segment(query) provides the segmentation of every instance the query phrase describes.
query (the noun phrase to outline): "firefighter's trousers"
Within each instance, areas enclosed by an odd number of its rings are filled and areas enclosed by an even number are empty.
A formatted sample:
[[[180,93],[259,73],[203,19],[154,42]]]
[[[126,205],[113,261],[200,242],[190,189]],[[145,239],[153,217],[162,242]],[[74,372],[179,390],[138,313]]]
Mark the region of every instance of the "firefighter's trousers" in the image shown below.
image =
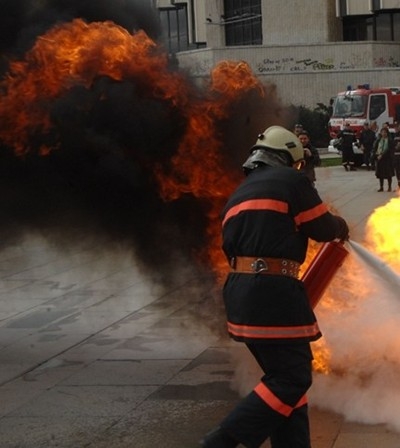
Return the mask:
[[[259,383],[248,396],[243,399],[221,423],[221,428],[247,448],[258,448],[266,439],[270,438],[272,448],[310,448],[310,437],[307,402],[305,395],[312,382],[312,355],[310,343],[301,343],[288,344],[270,344],[254,343],[246,344],[265,374]]]

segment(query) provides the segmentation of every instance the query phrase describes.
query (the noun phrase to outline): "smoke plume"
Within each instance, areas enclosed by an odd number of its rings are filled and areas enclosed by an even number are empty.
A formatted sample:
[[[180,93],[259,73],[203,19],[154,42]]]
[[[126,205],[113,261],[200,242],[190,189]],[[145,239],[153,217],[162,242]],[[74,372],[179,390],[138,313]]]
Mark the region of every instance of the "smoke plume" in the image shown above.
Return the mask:
[[[282,122],[285,117],[273,86],[261,86],[245,65],[243,69],[226,64],[214,78],[202,84],[197,83],[166,54],[162,43],[158,17],[150,2],[138,0],[35,1],[31,0],[6,0],[0,25],[3,74],[0,91],[0,216],[3,247],[16,241],[27,232],[39,234],[64,250],[81,241],[91,241],[94,246],[123,245],[139,259],[144,267],[158,270],[161,278],[167,280],[178,266],[192,263],[194,268],[207,275],[212,273],[210,257],[198,256],[209,246],[219,251],[217,230],[210,231],[211,224],[218,230],[218,213],[236,181],[241,179],[240,167],[258,133],[270,124]],[[226,91],[226,81],[232,81],[231,91]],[[89,42],[90,32],[95,37]]]
[[[34,43],[37,37],[58,23],[67,22],[75,18],[81,18],[89,22],[103,21],[110,20],[132,32],[142,29],[153,39],[158,40],[161,34],[160,23],[150,0],[115,0],[111,2],[107,0],[1,0],[2,14],[0,18],[0,54],[22,56]]]

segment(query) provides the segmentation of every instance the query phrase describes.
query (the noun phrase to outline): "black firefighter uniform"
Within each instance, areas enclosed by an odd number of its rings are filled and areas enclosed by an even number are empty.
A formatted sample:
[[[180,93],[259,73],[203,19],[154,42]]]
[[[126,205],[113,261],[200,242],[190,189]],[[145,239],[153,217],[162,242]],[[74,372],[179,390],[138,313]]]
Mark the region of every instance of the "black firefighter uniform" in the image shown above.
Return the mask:
[[[228,274],[223,291],[229,335],[235,340],[245,343],[265,373],[260,382],[220,424],[223,429],[248,448],[258,447],[270,436],[273,448],[310,448],[306,392],[312,381],[312,355],[309,342],[319,339],[321,334],[302,282],[292,275],[243,272],[239,269]],[[319,242],[331,241],[342,236],[347,225],[343,219],[330,213],[307,177],[301,172],[289,167],[275,167],[263,166],[252,171],[229,199],[222,213],[223,239],[223,249],[232,268],[236,269],[236,263],[245,257],[280,259],[289,260],[295,264],[304,262],[309,238]]]

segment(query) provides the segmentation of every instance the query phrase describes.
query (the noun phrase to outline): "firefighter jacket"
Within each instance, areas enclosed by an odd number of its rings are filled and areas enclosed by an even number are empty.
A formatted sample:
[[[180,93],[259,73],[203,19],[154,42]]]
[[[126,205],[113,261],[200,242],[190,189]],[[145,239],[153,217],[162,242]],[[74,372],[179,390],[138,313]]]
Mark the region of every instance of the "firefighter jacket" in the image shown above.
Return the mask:
[[[352,150],[353,148],[353,143],[357,142],[356,134],[354,132],[351,128],[344,128],[343,130],[338,133],[338,137],[340,140],[340,145],[342,150],[344,149],[348,149]]]
[[[331,241],[339,237],[343,229],[343,219],[330,213],[309,180],[304,173],[289,167],[274,167],[264,166],[256,169],[250,173],[229,199],[222,213],[223,250],[229,261],[239,256],[282,258],[304,263],[309,238],[319,242]],[[223,294],[228,323],[228,332],[233,339],[245,342],[283,343],[300,341],[304,342],[318,339],[321,335],[315,316],[310,306],[302,280],[286,276],[236,272],[232,271],[226,279],[223,290]]]
[[[361,145],[363,145],[366,150],[371,151],[373,147],[376,137],[375,132],[368,128],[361,131],[359,141]]]

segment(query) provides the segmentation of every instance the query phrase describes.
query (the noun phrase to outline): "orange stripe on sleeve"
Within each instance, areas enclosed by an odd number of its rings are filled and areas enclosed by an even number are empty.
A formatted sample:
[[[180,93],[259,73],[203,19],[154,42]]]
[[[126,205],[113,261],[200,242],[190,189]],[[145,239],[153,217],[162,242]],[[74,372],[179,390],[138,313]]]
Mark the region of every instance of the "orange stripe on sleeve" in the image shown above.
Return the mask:
[[[235,216],[244,211],[255,210],[267,210],[276,211],[282,213],[288,213],[288,205],[286,202],[277,200],[269,199],[255,199],[251,200],[245,201],[229,209],[224,218],[222,224],[223,225],[231,218]]]
[[[299,213],[295,218],[296,225],[298,226],[306,222],[310,221],[319,217],[323,215],[328,212],[328,208],[327,208],[326,204],[322,203],[317,206],[313,208],[303,212]]]

